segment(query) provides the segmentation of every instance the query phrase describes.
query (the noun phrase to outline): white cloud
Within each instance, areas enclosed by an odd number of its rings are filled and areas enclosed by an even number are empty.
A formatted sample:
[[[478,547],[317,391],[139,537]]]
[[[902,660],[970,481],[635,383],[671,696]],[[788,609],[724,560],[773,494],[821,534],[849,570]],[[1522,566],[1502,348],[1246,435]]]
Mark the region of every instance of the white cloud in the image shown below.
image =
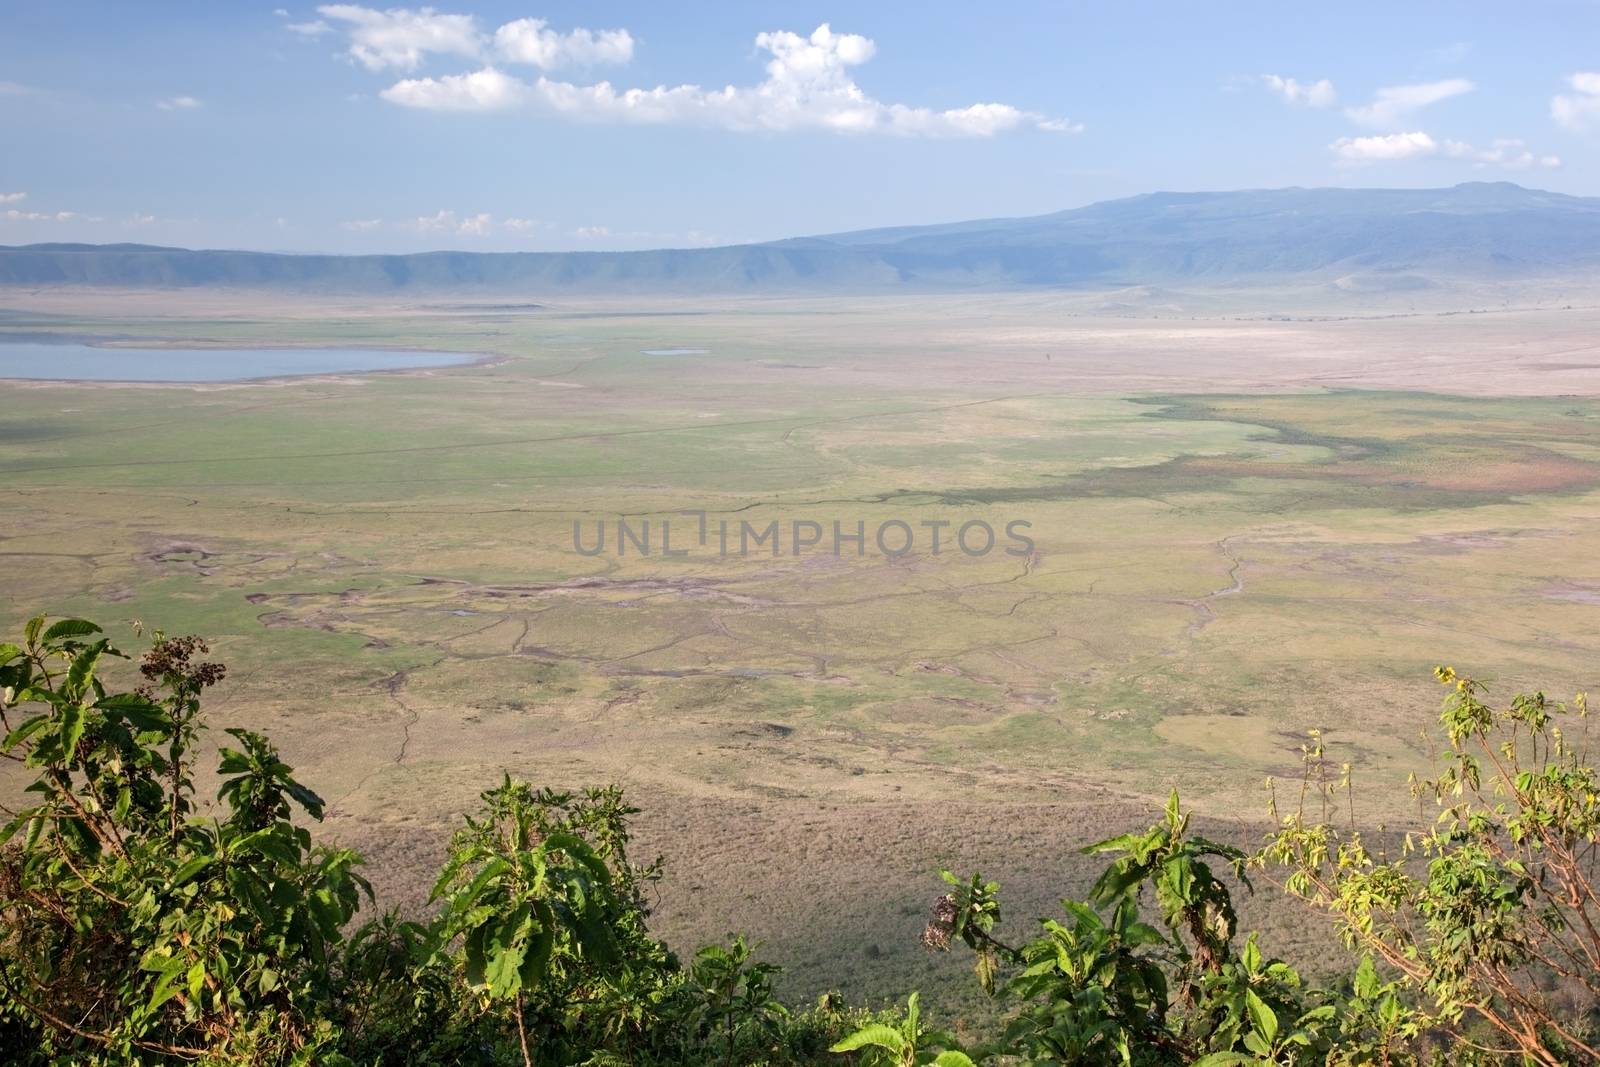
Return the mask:
[[[378,10],[353,4],[330,4],[317,7],[321,16],[347,25],[350,35],[349,55],[371,71],[392,68],[410,71],[417,68],[429,52],[476,58],[482,51],[483,39],[473,16],[440,13],[431,8]]]
[[[33,222],[101,222],[102,218],[72,211],[42,212],[8,209],[3,216],[7,221],[16,222],[22,221]]]
[[[755,44],[770,55],[766,80],[755,86],[709,89],[693,84],[647,89],[617,89],[607,80],[584,86],[542,77],[527,83],[489,65],[472,73],[402,80],[382,92],[383,99],[404,106],[434,110],[481,111],[526,107],[577,120],[643,124],[694,124],[736,130],[783,131],[810,128],[846,133],[880,132],[927,136],[985,136],[1025,127],[1058,132],[1079,132],[1083,127],[999,103],[981,103],[962,108],[939,110],[874,100],[852,80],[848,68],[867,62],[876,51],[873,41],[855,34],[837,34],[825,23],[807,37],[785,31],[758,34]]]
[[[1557,95],[1551,99],[1551,116],[1560,126],[1576,131],[1588,130],[1592,124],[1600,124],[1600,72],[1578,72],[1568,77],[1568,84],[1573,91],[1572,95]]]
[[[1337,101],[1337,94],[1333,84],[1328,78],[1309,83],[1302,83],[1293,78],[1286,78],[1278,75],[1264,74],[1260,78],[1268,88],[1279,95],[1289,104],[1321,108],[1333,106]]]
[[[279,7],[274,9],[273,14],[278,17],[282,18],[286,18],[290,17],[290,13],[287,9]]]
[[[348,56],[370,70],[416,71],[430,55],[451,55],[475,60],[527,64],[548,70],[566,66],[627,63],[632,59],[635,41],[626,29],[593,30],[580,27],[564,33],[551,28],[544,18],[522,18],[503,24],[491,35],[481,30],[474,15],[442,13],[430,7],[376,9],[354,4],[327,4],[318,7],[319,20],[289,25],[293,31],[315,38],[334,29],[328,20],[338,23],[349,32]]]
[[[531,64],[542,69],[601,64],[626,64],[633,58],[634,40],[626,29],[593,31],[581,27],[564,34],[551,30],[543,19],[524,18],[500,26],[493,37],[496,53],[507,62]]]
[[[27,198],[28,193],[21,191],[15,192],[6,192],[0,193],[0,203],[14,203],[19,202]]]
[[[1528,149],[1524,140],[1513,138],[1499,138],[1492,141],[1488,148],[1478,148],[1468,143],[1450,140],[1444,141],[1441,152],[1448,158],[1469,161],[1480,167],[1497,167],[1514,170],[1545,169],[1559,169],[1562,165],[1561,159],[1554,155],[1536,155]]]
[[[664,248],[711,247],[722,242],[717,235],[695,230],[680,232],[662,232],[642,230],[616,230],[604,225],[580,226],[571,231],[573,237],[580,241],[602,244],[612,249],[635,247]]]
[[[1466,142],[1451,140],[1438,141],[1425,132],[1415,131],[1372,136],[1339,138],[1330,147],[1342,164],[1355,165],[1429,158],[1469,162],[1478,167],[1495,167],[1512,170],[1555,169],[1562,165],[1560,158],[1552,155],[1535,155],[1521,139],[1506,138],[1496,139],[1485,149]]]
[[[458,217],[456,212],[448,210],[441,210],[434,215],[418,217],[408,224],[402,224],[407,228],[420,233],[449,233],[464,236],[485,236],[489,231],[493,222],[491,214],[481,213],[467,216],[463,218]]]
[[[202,106],[201,101],[192,96],[180,95],[156,101],[156,107],[162,110],[170,111],[179,110],[192,110]]]
[[[1411,113],[1433,104],[1474,90],[1474,84],[1466,79],[1455,78],[1433,82],[1380,88],[1367,106],[1347,108],[1345,114],[1358,124],[1380,128],[1393,128],[1401,124]]]
[[[1436,155],[1439,150],[1439,144],[1426,132],[1412,132],[1373,136],[1340,138],[1330,146],[1342,162],[1355,163],[1401,160]]]
[[[349,232],[369,233],[385,230],[425,234],[443,234],[467,237],[486,237],[498,232],[525,233],[541,226],[538,220],[514,217],[496,221],[492,214],[485,212],[463,215],[451,210],[441,210],[433,214],[392,222],[379,217],[344,221],[339,226]]]
[[[390,102],[419,109],[450,111],[478,111],[506,109],[520,105],[529,98],[529,85],[515,78],[490,67],[466,74],[402,80],[379,94]]]

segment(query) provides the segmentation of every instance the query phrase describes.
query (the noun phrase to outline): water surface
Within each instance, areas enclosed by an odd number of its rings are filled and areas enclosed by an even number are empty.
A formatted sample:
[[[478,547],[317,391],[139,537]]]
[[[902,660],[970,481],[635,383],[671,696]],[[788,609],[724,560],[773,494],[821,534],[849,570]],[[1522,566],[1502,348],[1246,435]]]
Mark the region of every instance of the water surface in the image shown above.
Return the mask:
[[[454,353],[351,348],[208,348],[204,349],[101,347],[80,343],[0,340],[0,379],[71,380],[131,382],[216,382],[303,375],[409,369],[460,365],[474,361],[477,356]]]

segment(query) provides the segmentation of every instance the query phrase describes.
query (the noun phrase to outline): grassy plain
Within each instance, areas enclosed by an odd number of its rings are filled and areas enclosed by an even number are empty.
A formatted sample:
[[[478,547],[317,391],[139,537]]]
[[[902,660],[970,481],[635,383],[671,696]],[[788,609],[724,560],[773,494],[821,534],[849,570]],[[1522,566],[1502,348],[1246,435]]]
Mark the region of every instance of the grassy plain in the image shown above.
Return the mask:
[[[1264,778],[1294,776],[1305,731],[1324,729],[1335,757],[1355,762],[1369,823],[1404,813],[1376,800],[1426,764],[1435,662],[1567,695],[1593,682],[1600,618],[1600,312],[1588,309],[1310,321],[1108,317],[1044,297],[560,306],[266,304],[235,296],[173,310],[179,297],[12,296],[0,331],[112,334],[163,343],[382,344],[492,354],[495,363],[447,370],[194,387],[0,383],[0,623],[9,634],[35,609],[107,620],[209,635],[231,669],[212,719],[268,730],[332,806],[327,831],[369,851],[385,898],[416,904],[453,820],[501,770],[557,785],[622,781],[640,803],[642,848],[668,856],[660,927],[680,947],[739,928],[765,940],[799,993],[839,984],[856,996],[930,987],[964,965],[914,947],[939,865],[978,865],[1007,885],[1022,921],[1088,877],[1069,847],[1143,823],[1171,786],[1235,836],[1253,835],[1265,813]],[[930,554],[922,522],[1028,522],[1032,553]],[[670,521],[682,556],[574,552],[572,527]],[[781,551],[724,556],[699,545],[688,510],[782,532]],[[867,527],[867,553],[790,552],[794,521]],[[870,540],[884,520],[904,520],[919,539],[909,555],[888,559]],[[1277,948],[1310,951],[1317,937],[1295,918],[1256,915],[1281,930]]]

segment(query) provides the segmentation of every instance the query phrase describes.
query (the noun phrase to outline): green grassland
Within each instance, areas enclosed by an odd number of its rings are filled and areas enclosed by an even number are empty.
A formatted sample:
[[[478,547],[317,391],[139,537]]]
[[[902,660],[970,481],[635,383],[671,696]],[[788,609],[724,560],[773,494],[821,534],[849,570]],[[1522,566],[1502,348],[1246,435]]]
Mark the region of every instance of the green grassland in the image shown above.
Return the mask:
[[[464,368],[212,387],[0,386],[0,621],[10,633],[36,609],[97,619],[208,635],[231,670],[212,717],[267,730],[331,803],[327,831],[372,853],[386,898],[416,904],[449,824],[503,770],[555,785],[622,781],[645,809],[642,834],[675,871],[658,915],[674,944],[749,929],[807,992],[827,976],[861,994],[936,983],[951,965],[913,947],[939,864],[983,865],[1041,911],[1084,876],[1067,847],[1137,824],[1172,785],[1200,810],[1248,835],[1265,812],[1264,779],[1294,776],[1305,731],[1320,728],[1361,779],[1393,785],[1426,762],[1438,661],[1490,676],[1497,690],[1537,684],[1565,694],[1591,681],[1600,634],[1600,403],[1590,397],[1459,395],[1357,380],[1335,388],[1253,365],[1282,329],[1241,337],[1241,362],[1206,378],[1189,359],[1224,360],[1229,334],[1144,336],[1125,375],[1104,323],[1069,338],[1031,336],[1025,320],[979,322],[998,339],[988,348],[918,308],[886,303],[832,314],[804,305],[646,315],[619,308],[15,321],[5,328],[138,335],[157,341],[384,344],[493,354],[495,362]],[[692,542],[692,511],[784,532],[780,553],[659,555],[574,552],[572,524],[672,521],[675,544]],[[883,521],[1028,523],[1033,552],[879,554],[869,534]],[[867,553],[790,552],[794,521],[867,526]],[[1370,342],[1403,350],[1418,325],[1403,321]]]

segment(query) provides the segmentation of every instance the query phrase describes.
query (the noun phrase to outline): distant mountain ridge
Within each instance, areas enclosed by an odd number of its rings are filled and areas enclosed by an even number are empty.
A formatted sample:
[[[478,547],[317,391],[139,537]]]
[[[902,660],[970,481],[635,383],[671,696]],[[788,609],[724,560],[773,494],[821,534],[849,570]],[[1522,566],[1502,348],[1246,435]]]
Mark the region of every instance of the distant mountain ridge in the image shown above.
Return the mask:
[[[1356,287],[1422,287],[1436,281],[1475,281],[1600,273],[1600,199],[1544,192],[1502,182],[1464,184],[1444,189],[1288,189],[1148,194],[1040,216],[888,228],[713,248],[614,252],[503,253],[446,251],[396,255],[331,255],[183,249],[131,244],[0,246],[0,286],[238,287],[360,292],[403,290],[567,290],[645,292],[810,292],[918,289],[1112,288],[1161,284],[1219,285],[1271,281],[1322,281]]]

